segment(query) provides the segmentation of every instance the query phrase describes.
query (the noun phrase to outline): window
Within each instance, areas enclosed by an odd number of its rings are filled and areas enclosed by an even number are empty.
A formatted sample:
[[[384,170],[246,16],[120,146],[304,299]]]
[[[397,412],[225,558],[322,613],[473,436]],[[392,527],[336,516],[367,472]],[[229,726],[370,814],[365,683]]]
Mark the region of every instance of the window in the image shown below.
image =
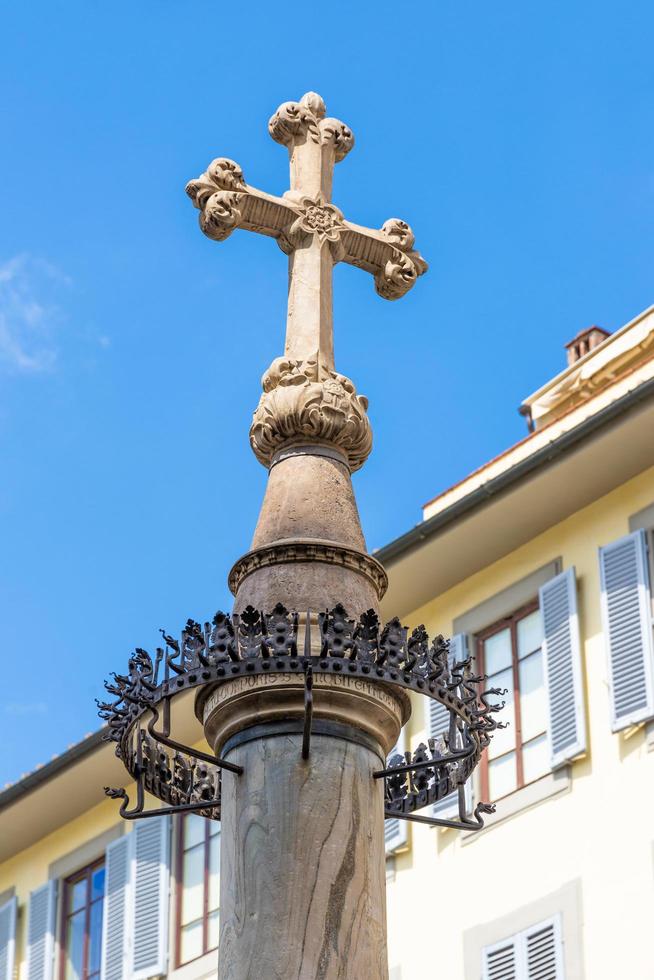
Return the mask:
[[[104,859],[101,860],[73,874],[64,881],[62,925],[62,980],[94,980],[100,976],[103,905],[105,890],[105,872]]]
[[[132,831],[111,842],[106,849],[106,888],[102,980],[148,980],[168,973],[169,963],[169,864],[171,820],[169,816],[160,816],[155,819],[138,821]]]
[[[547,920],[483,949],[483,980],[564,980],[560,916]]]
[[[496,731],[482,761],[481,776],[482,799],[496,800],[537,779],[551,769],[547,730],[548,699],[544,680],[542,648],[543,636],[542,616],[537,603],[532,603],[479,634],[477,638],[479,670],[489,676],[485,686],[506,689],[508,693],[493,700],[507,702],[498,720],[508,723],[507,727]]]
[[[220,825],[215,821],[187,813],[180,822],[178,873],[178,928],[177,959],[178,967],[218,947],[219,920]]]

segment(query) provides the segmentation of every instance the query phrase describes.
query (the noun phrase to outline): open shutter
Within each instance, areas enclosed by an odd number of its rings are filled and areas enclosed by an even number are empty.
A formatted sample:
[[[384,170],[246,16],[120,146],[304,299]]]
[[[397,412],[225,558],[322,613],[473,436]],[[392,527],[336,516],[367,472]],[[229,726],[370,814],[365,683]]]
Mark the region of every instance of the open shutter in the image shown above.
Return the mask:
[[[639,530],[600,549],[601,601],[603,622],[608,654],[612,715],[612,730],[617,731],[654,716],[652,669],[653,654],[651,602],[647,558],[647,545],[645,531]]]
[[[525,980],[564,980],[562,949],[560,930],[560,920],[558,917],[550,921],[528,929],[523,934],[523,955],[525,963]]]
[[[448,709],[436,701],[426,698],[426,709],[428,713],[427,728],[430,737],[438,738],[449,732],[450,716]],[[454,793],[433,805],[432,815],[444,819],[458,819],[459,815],[458,800],[458,794]],[[450,640],[449,659],[450,665],[468,658],[468,634],[460,633],[452,636]],[[472,812],[472,802],[471,779],[466,782],[466,812]]]
[[[387,855],[407,844],[408,836],[407,821],[397,818],[386,818],[384,827],[385,835],[385,849]],[[389,762],[397,754],[404,755],[406,744],[405,730],[401,730],[398,741],[389,754],[387,761]]]
[[[17,912],[17,899],[14,897],[0,907],[0,980],[13,980],[15,963],[15,947]]]
[[[133,917],[132,968],[129,974],[130,980],[140,980],[164,974],[167,968],[167,941],[168,935],[170,822],[169,817],[159,817],[141,821],[134,830],[133,891]]]
[[[522,980],[518,972],[516,943],[514,937],[484,949],[483,954],[483,969],[482,980]]]
[[[107,847],[105,857],[106,879],[103,915],[103,927],[101,973],[101,980],[125,980],[128,976],[128,930],[130,897],[132,833],[117,839]]]
[[[544,632],[543,655],[549,706],[549,737],[552,769],[557,767],[586,750],[586,731],[578,618],[575,570],[571,568],[547,581],[538,591]]]
[[[30,893],[28,905],[27,940],[27,980],[53,980],[54,970],[54,941],[57,881],[53,880]]]

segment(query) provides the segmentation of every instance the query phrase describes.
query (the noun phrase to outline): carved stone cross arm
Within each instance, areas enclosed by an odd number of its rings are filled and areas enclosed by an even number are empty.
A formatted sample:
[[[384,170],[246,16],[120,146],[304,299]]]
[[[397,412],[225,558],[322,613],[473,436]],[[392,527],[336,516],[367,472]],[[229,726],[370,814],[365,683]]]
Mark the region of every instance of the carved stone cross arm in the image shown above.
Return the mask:
[[[288,254],[309,244],[314,236],[327,243],[334,263],[342,261],[363,269],[374,276],[377,291],[384,299],[397,299],[404,295],[427,269],[427,264],[420,254],[413,249],[414,236],[409,225],[400,219],[388,219],[380,230],[366,228],[345,220],[338,207],[308,198],[295,200],[288,191],[288,196],[276,197],[246,184],[241,167],[227,157],[214,160],[204,174],[188,183],[186,191],[200,213],[200,226],[205,235],[215,241],[223,241],[237,228],[254,231],[276,239],[281,249]]]
[[[400,298],[410,290],[420,275],[427,271],[427,264],[418,251],[413,250],[414,236],[409,225],[400,219],[392,218],[385,222],[380,230],[370,229],[345,221],[341,240],[344,252],[343,261],[372,273],[374,277],[376,292],[385,299],[392,300]]]

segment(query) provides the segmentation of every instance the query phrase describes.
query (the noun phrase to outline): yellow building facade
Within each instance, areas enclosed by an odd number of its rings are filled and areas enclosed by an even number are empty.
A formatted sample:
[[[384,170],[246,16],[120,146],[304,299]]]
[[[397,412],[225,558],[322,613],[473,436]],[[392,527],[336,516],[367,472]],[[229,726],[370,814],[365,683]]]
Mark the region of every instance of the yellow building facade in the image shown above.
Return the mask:
[[[495,686],[507,689],[504,728],[477,773],[469,802],[492,798],[498,809],[479,834],[387,821],[387,891],[391,980],[619,980],[652,980],[654,969],[648,931],[654,915],[654,662],[652,571],[654,520],[654,307],[613,334],[585,332],[570,347],[568,368],[525,401],[522,410],[532,430],[524,440],[425,506],[423,523],[378,552],[391,581],[383,613],[452,637],[457,651],[475,656]],[[115,802],[103,799],[103,785],[121,785],[121,768],[110,747],[94,735],[0,794],[0,980],[96,980],[165,976],[187,980],[215,975],[218,910],[218,828],[200,818],[120,822]],[[439,720],[416,700],[399,749],[411,751],[438,731]],[[190,700],[185,723],[192,732]]]

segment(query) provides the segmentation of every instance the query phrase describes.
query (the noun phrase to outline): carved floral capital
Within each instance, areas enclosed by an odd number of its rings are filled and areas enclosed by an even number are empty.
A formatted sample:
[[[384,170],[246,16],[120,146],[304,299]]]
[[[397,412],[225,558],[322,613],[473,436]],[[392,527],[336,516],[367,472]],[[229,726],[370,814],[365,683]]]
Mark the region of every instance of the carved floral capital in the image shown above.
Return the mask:
[[[401,298],[412,288],[419,276],[427,270],[427,264],[420,254],[413,249],[415,237],[411,227],[401,219],[393,218],[385,222],[381,230],[383,236],[392,247],[391,255],[382,268],[375,276],[375,287],[378,294],[383,298],[390,300]]]
[[[241,166],[229,158],[218,158],[213,160],[205,172],[198,179],[189,181],[185,189],[196,208],[200,210],[199,222],[202,230],[208,237],[216,241],[224,241],[241,222],[242,218],[241,204],[248,189]]]
[[[364,396],[358,395],[352,382],[344,376],[321,367],[317,359],[301,361],[280,357],[274,360],[262,379],[263,393],[254,415],[250,433],[250,443],[257,458],[264,466],[270,466],[273,457],[278,450],[298,440],[334,445],[340,449],[347,458],[351,469],[356,470],[363,465],[372,448],[372,432],[366,413],[368,402]]]
[[[240,205],[244,195],[230,191],[219,191],[209,196],[200,215],[200,225],[203,232],[210,238],[219,242],[224,241],[241,224],[242,214]]]
[[[271,137],[277,142],[289,147],[309,140],[320,145],[332,145],[334,149],[334,160],[339,163],[354,146],[354,137],[352,131],[342,122],[334,118],[325,118],[326,110],[325,104],[321,97],[315,93],[311,92],[304,95],[299,102],[285,102],[277,110],[270,119],[268,126]]]

